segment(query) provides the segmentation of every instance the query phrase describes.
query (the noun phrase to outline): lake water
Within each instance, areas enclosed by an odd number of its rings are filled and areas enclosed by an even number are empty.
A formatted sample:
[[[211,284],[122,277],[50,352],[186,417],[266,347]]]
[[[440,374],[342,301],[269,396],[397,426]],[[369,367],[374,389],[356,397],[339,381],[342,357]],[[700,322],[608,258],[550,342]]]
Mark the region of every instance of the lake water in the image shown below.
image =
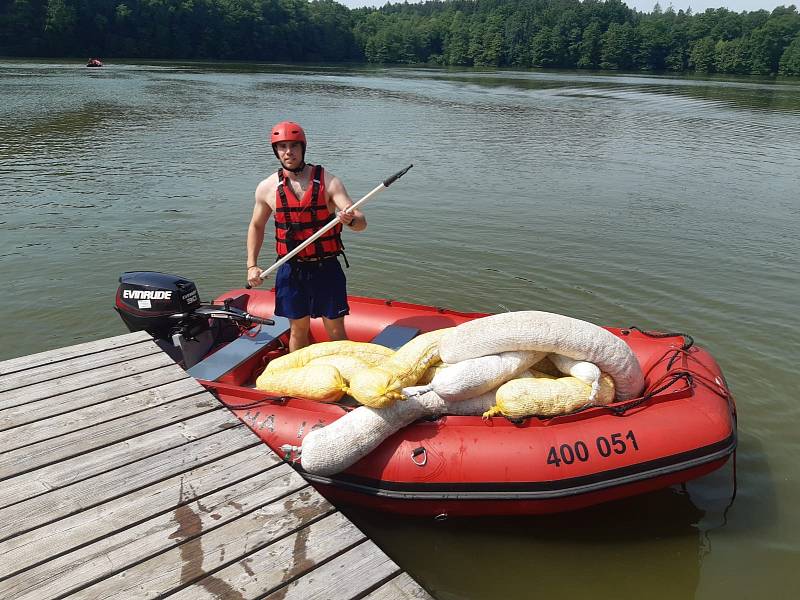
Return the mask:
[[[112,307],[118,274],[126,270],[162,270],[193,279],[205,300],[245,282],[245,235],[257,182],[277,167],[266,137],[271,124],[287,118],[301,122],[309,135],[308,157],[341,177],[355,200],[410,162],[415,168],[366,207],[370,228],[363,234],[347,234],[349,293],[433,304],[469,311],[546,310],[604,324],[687,332],[717,357],[738,400],[740,445],[734,464],[681,490],[668,490],[571,514],[527,519],[430,522],[362,514],[352,515],[396,561],[440,599],[607,598],[787,598],[800,596],[800,403],[797,398],[800,201],[800,81],[727,80],[583,73],[188,64],[119,64],[89,71],[77,63],[14,62],[0,62],[0,279],[4,284],[0,360],[125,332]]]

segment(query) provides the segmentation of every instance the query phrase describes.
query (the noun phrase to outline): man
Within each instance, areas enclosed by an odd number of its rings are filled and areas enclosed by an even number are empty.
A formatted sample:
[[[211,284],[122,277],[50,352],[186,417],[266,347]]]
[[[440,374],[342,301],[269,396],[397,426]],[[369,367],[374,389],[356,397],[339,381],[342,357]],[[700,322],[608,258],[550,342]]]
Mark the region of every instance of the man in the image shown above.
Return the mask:
[[[264,239],[266,222],[273,213],[276,230],[276,249],[279,258],[286,255],[333,219],[338,219],[339,223],[279,268],[276,275],[275,314],[289,319],[291,324],[289,350],[294,351],[309,344],[311,318],[321,317],[330,340],[347,340],[343,318],[349,312],[345,276],[337,257],[343,250],[340,233],[343,224],[356,231],[363,231],[367,226],[365,216],[358,210],[347,211],[353,202],[339,178],[325,172],[321,166],[305,163],[306,137],[302,128],[294,122],[284,121],[274,126],[271,132],[272,149],[283,167],[258,184],[255,194],[255,204],[247,235],[247,281],[253,287],[262,283],[258,258]]]

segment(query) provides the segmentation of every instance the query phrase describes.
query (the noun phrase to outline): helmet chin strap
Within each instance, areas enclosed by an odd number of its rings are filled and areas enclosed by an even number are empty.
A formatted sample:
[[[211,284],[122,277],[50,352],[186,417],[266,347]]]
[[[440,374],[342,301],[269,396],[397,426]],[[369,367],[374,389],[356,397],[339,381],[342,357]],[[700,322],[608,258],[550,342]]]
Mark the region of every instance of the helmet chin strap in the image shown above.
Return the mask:
[[[287,167],[283,162],[284,161],[280,161],[283,168],[285,170],[295,174],[301,173],[305,169],[306,165],[305,161],[303,159],[300,166],[296,168],[292,169]]]

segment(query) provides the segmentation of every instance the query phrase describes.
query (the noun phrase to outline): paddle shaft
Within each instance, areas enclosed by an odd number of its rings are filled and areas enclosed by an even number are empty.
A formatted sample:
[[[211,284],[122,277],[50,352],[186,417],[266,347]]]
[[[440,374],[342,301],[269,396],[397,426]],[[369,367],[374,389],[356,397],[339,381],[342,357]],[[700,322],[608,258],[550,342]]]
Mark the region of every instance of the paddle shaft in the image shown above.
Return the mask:
[[[259,276],[262,280],[311,244],[340,222],[338,219],[334,219],[290,252],[282,257],[267,269],[261,272]],[[359,207],[405,174],[413,165],[412,164],[386,179],[363,197],[345,210],[344,212],[349,212]],[[251,285],[247,284],[245,288],[250,289]]]

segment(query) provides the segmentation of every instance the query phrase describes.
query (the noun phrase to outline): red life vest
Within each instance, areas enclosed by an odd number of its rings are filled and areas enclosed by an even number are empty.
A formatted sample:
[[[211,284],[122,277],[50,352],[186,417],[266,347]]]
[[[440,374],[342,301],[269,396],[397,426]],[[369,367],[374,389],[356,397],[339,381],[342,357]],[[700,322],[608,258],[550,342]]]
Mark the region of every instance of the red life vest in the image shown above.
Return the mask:
[[[279,258],[286,255],[336,217],[328,210],[324,181],[324,169],[319,165],[309,165],[313,167],[312,184],[306,191],[302,199],[298,200],[291,186],[287,183],[282,169],[278,169],[278,184],[276,194],[276,208],[274,216],[276,231],[276,250]],[[344,248],[341,238],[342,224],[337,224],[295,256],[300,259],[325,258],[342,254]]]

